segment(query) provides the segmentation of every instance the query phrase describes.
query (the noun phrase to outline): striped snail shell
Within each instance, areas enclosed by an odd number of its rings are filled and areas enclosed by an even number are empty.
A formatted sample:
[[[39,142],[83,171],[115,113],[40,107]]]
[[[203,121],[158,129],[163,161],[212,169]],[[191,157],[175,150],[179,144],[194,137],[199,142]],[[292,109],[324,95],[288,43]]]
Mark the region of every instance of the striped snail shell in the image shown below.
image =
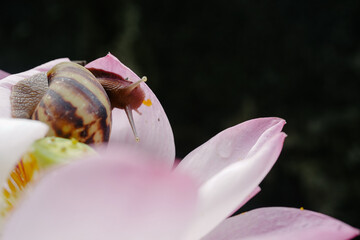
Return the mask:
[[[136,130],[133,118],[132,111],[137,109],[142,103],[145,97],[143,90],[139,86],[140,83],[146,81],[146,76],[136,82],[131,82],[116,74],[93,68],[88,69],[78,64],[71,62],[65,62],[55,65],[47,74],[40,73],[20,81],[13,86],[10,98],[12,113],[12,117],[19,118],[31,118],[35,120],[39,120],[47,124],[50,129],[47,135],[68,138],[74,138],[81,142],[89,144],[96,144],[109,141],[111,126],[111,110],[115,107],[125,110],[135,137],[137,141],[139,140]]]
[[[111,126],[111,107],[109,99],[105,91],[101,85],[91,73],[85,68],[75,63],[68,62],[58,64],[49,71],[47,75],[49,84],[49,88],[44,95],[32,115],[32,119],[39,120],[50,125],[50,130],[48,135],[53,136],[60,136],[66,138],[73,138],[77,139],[81,142],[88,143],[100,143],[109,141]]]

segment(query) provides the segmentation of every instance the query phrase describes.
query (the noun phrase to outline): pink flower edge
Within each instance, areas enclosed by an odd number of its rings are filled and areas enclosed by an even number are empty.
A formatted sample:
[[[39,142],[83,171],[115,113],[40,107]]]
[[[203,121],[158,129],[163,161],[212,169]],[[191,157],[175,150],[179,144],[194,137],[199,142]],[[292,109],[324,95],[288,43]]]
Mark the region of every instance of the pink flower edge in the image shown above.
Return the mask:
[[[4,71],[0,69],[0,80],[10,75],[11,75],[11,74]]]
[[[286,122],[282,118],[269,117],[267,118],[260,118],[249,120],[227,129],[221,132],[188,154],[180,163],[178,167],[180,169],[185,169],[193,175],[198,180],[200,184],[205,182],[230,165],[250,157],[249,153],[251,154],[261,150],[264,141],[265,142],[274,135],[280,133]]]
[[[338,220],[320,213],[314,212],[313,211],[282,207],[269,207],[256,209],[227,219],[205,237],[202,240],[217,240],[221,239],[232,240],[238,239],[251,240],[268,240],[272,239],[283,240],[292,239],[296,240],[305,239],[325,239],[329,240],[342,239],[350,239],[360,234],[358,229],[354,228]]]

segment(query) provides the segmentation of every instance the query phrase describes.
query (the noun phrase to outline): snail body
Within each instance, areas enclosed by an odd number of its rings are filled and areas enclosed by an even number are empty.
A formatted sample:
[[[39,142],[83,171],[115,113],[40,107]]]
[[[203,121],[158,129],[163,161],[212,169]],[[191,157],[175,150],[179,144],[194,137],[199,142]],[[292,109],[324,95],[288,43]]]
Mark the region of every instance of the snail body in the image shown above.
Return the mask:
[[[48,88],[48,81],[46,73],[38,73],[26,79],[21,80],[17,84],[12,87],[12,92],[10,98],[12,109],[12,117],[17,118],[25,118],[30,119],[35,109],[40,101],[42,97],[46,92]]]
[[[50,130],[46,136],[56,136],[66,138],[74,138],[81,142],[89,144],[97,144],[109,141],[112,123],[111,116],[111,111],[114,107],[124,109],[127,115],[136,139],[138,139],[132,114],[132,110],[136,111],[141,104],[145,97],[143,90],[139,87],[140,83],[146,80],[146,78],[133,83],[115,74],[111,74],[105,71],[98,69],[88,69],[78,64],[71,62],[64,62],[56,65],[46,73],[38,74],[18,82],[13,88],[10,98],[13,117],[22,118],[29,118],[42,121],[48,125]],[[91,71],[96,73],[95,77]]]

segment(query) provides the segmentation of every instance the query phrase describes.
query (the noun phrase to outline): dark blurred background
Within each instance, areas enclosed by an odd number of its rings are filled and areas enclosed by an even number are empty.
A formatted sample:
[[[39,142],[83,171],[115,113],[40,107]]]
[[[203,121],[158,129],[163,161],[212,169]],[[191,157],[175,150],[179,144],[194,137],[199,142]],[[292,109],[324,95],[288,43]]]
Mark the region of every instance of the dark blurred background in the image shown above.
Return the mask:
[[[99,1],[95,3],[75,0],[71,2],[22,1],[3,2],[0,17],[0,69],[13,73],[23,71],[55,58],[68,57],[74,60],[91,60],[106,55],[109,51],[141,76],[146,75],[149,79],[148,83],[161,101],[173,127],[177,149],[177,156],[181,158],[193,149],[223,129],[252,118],[267,116],[278,116],[287,120],[285,131],[288,135],[279,161],[261,185],[263,191],[241,210],[264,206],[281,206],[302,207],[334,216],[356,227],[360,227],[360,137],[360,82],[360,0],[299,1],[278,0],[274,1],[195,1],[191,0],[175,1]]]

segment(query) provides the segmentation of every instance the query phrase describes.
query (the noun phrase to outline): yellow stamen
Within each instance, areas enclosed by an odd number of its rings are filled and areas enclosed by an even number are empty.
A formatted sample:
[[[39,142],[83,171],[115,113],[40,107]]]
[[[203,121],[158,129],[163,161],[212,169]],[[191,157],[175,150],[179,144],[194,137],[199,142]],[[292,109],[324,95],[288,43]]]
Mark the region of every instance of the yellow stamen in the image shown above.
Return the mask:
[[[5,189],[3,189],[3,194],[5,198],[10,198],[10,193]]]
[[[38,169],[37,160],[30,154],[23,155],[24,156],[10,173],[5,185],[3,187],[2,196],[4,205],[1,206],[0,213],[4,217],[14,206],[20,194],[27,185],[33,178],[34,174]]]
[[[77,144],[78,142],[78,140],[74,138],[71,139],[73,145]]]
[[[7,184],[10,189],[12,192],[16,192],[17,190],[14,185],[12,181],[12,178],[11,177],[7,180]]]
[[[300,210],[304,210],[304,208],[302,207],[300,207]]]

